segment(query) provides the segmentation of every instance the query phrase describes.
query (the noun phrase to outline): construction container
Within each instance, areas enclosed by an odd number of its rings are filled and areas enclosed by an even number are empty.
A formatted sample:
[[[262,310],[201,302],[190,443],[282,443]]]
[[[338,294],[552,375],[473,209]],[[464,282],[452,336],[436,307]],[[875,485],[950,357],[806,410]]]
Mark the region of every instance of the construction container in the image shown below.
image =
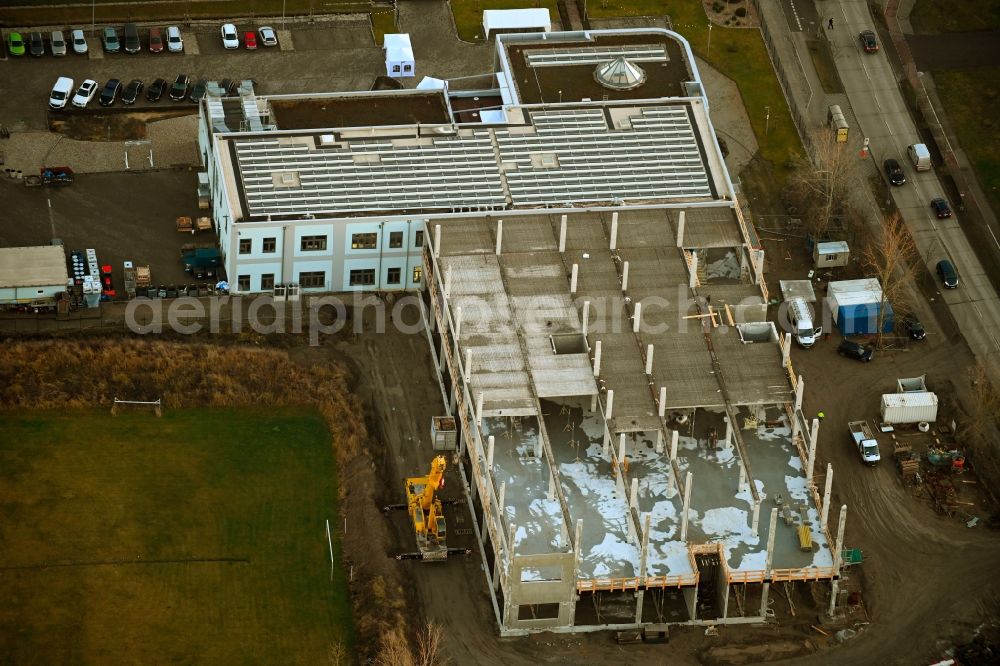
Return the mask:
[[[837,327],[843,335],[872,335],[878,332],[879,313],[884,304],[885,312],[882,321],[882,333],[891,333],[894,328],[894,317],[891,305],[886,301],[883,305],[883,296],[882,289],[877,279],[870,279],[835,281],[829,283],[827,301]]]
[[[457,441],[457,435],[456,422],[453,417],[441,416],[437,417],[432,417],[432,424],[431,433],[433,450],[437,451],[452,451],[456,449]]]
[[[848,243],[843,241],[834,241],[830,242],[819,242],[814,245],[813,250],[813,259],[817,268],[830,268],[847,266],[849,261],[850,251]]]
[[[881,416],[882,422],[892,424],[902,424],[926,422],[933,423],[937,420],[938,398],[934,392],[916,392],[883,394],[881,400]]]

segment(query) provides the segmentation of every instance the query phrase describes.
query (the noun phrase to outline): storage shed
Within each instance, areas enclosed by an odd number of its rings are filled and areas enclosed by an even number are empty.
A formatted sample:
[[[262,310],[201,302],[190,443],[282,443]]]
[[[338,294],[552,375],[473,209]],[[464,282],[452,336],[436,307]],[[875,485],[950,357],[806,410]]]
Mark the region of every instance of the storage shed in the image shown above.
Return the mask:
[[[848,263],[850,252],[848,243],[844,241],[817,242],[813,248],[813,260],[817,268],[829,268],[846,266]]]
[[[882,289],[877,279],[866,279],[829,282],[828,289],[827,302],[838,328],[843,335],[872,335],[877,332],[880,308],[882,307]],[[894,318],[891,306],[887,301],[884,305],[886,309],[883,319],[882,333],[891,333],[894,328]]]
[[[69,276],[65,252],[62,244],[42,246],[0,248],[0,306],[21,305],[49,305],[54,301],[58,294],[67,291]]]
[[[415,60],[409,34],[385,34],[383,45],[387,75],[398,78],[415,76]]]
[[[484,10],[483,15],[483,27],[485,38],[489,39],[499,33],[544,32],[551,32],[551,22],[548,9],[542,8],[532,8],[530,9],[496,10]]]

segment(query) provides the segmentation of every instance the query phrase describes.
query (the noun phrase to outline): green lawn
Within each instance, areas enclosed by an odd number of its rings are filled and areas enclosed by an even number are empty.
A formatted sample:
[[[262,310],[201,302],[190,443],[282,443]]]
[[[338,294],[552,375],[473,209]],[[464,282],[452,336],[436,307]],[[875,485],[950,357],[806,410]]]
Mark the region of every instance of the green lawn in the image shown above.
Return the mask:
[[[914,30],[919,33],[963,32],[1000,29],[1000,0],[917,0],[910,17]]]
[[[558,4],[557,0],[451,0],[451,6],[459,36],[462,40],[471,42],[483,40],[482,19],[483,10],[505,9],[548,8],[551,22],[558,24],[559,19]]]
[[[168,410],[161,419],[145,412],[110,416],[105,411],[0,414],[0,653],[5,664],[96,663],[325,664],[331,643],[352,640],[352,618],[343,572],[337,566],[332,583],[324,520],[336,524],[336,470],[328,431],[321,416],[310,409],[257,409]]]
[[[1000,216],[1000,123],[996,111],[997,102],[1000,98],[1000,67],[982,67],[969,69],[937,71],[933,73],[939,96],[958,135],[960,145],[972,163],[993,210]]]

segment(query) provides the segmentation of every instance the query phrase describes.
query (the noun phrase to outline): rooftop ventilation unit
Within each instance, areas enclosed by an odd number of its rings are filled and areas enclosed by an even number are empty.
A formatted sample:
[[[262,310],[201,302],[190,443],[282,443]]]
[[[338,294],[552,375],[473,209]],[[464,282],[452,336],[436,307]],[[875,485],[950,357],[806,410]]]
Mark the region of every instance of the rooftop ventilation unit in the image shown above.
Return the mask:
[[[630,90],[640,86],[646,81],[646,75],[643,69],[632,63],[622,55],[612,60],[600,65],[595,69],[594,76],[595,80],[604,87],[614,90]]]

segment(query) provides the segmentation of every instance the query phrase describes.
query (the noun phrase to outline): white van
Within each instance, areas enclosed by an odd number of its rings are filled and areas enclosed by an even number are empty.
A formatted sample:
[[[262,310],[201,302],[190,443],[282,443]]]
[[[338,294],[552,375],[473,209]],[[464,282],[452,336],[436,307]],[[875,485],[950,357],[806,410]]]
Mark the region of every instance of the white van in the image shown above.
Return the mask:
[[[73,79],[66,77],[59,77],[50,94],[49,105],[51,109],[61,109],[65,107],[73,92],[74,83]]]
[[[932,169],[931,157],[928,149],[925,144],[913,144],[907,147],[907,155],[917,171],[928,171]]]
[[[804,348],[812,347],[817,337],[822,336],[823,330],[814,326],[811,308],[803,297],[795,297],[787,301],[788,305],[787,313],[797,344]]]

